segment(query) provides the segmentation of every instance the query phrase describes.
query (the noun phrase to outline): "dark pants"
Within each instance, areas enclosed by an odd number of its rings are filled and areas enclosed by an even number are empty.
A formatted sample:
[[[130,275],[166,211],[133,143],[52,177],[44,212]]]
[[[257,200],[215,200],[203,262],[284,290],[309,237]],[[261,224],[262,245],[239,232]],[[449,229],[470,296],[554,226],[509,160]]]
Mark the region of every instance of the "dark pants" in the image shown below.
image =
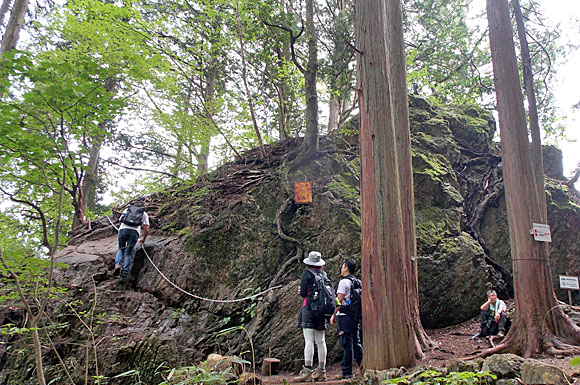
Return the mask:
[[[127,276],[129,271],[132,255],[132,251],[136,244],[139,238],[139,232],[133,229],[124,228],[119,230],[118,237],[118,245],[120,253],[118,251],[116,258],[116,264],[122,265],[122,276]]]
[[[500,330],[505,332],[506,320],[506,316],[504,312],[500,313],[500,318],[497,322],[494,317],[490,313],[489,311],[481,311],[481,321],[480,325],[481,329],[479,336],[483,337],[491,335],[496,335]]]
[[[360,320],[356,320],[350,315],[342,315],[337,317],[338,319],[339,343],[344,350],[342,363],[341,366],[343,376],[352,375],[353,357],[360,367],[362,361],[363,349],[360,339]]]

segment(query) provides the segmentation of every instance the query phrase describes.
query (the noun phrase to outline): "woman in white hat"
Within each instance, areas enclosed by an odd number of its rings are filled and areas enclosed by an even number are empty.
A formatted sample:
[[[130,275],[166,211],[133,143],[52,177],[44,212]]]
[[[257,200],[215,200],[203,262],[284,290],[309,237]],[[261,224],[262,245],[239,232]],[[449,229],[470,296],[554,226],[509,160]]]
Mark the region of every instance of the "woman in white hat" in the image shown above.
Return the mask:
[[[328,326],[329,322],[328,318],[312,311],[308,305],[311,303],[316,287],[315,274],[328,279],[326,274],[321,267],[326,263],[321,257],[321,253],[316,251],[311,251],[308,256],[303,262],[308,266],[302,275],[299,289],[301,297],[304,298],[301,310],[299,315],[297,327],[302,328],[305,341],[304,356],[305,364],[299,375],[295,380],[303,382],[315,380],[316,381],[323,381],[327,378],[325,369],[327,350],[325,342],[325,331]],[[317,347],[319,360],[317,369],[313,369],[314,346],[315,342]]]

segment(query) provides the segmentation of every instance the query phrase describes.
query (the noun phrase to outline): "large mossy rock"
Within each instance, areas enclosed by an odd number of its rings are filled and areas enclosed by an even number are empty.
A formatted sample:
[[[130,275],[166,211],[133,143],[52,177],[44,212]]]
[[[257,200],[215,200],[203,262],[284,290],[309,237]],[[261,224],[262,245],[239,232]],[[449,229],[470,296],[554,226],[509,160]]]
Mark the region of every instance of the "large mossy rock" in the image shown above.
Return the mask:
[[[570,188],[554,177],[561,174],[561,152],[553,147],[544,147],[546,175],[553,175],[546,178],[546,197],[548,205],[548,221],[552,235],[552,241],[549,246],[553,285],[560,300],[568,301],[567,292],[559,289],[558,275],[577,275],[580,271],[580,242],[580,202],[576,192],[571,192]],[[502,273],[504,280],[510,284],[508,292],[502,294],[508,297],[512,292],[511,283],[513,279],[508,221],[503,187],[497,189],[498,193],[489,201],[485,208],[481,223],[480,242],[486,246],[488,259],[497,263],[496,269]],[[560,166],[554,166],[559,162]]]
[[[66,248],[58,253],[59,260],[70,265],[58,273],[59,282],[81,290],[73,291],[80,311],[90,311],[97,291],[97,312],[100,317],[94,333],[104,342],[97,347],[103,376],[111,376],[133,369],[141,371],[143,382],[154,383],[161,378],[157,367],[173,367],[202,361],[209,353],[249,356],[253,345],[257,363],[267,356],[279,358],[286,369],[303,353],[303,335],[295,325],[301,304],[297,289],[303,268],[301,251],[320,250],[327,263],[324,269],[336,284],[344,257],[360,258],[360,171],[357,124],[354,120],[346,130],[321,138],[321,151],[315,159],[290,171],[283,161],[298,143],[281,143],[269,146],[267,158],[261,159],[256,149],[245,154],[243,159],[225,165],[193,184],[180,186],[145,197],[154,230],[144,250],[137,250],[128,284],[122,287],[111,277],[116,235],[105,218],[92,222],[92,230],[77,231]],[[491,114],[479,108],[466,106],[437,108],[421,98],[410,98],[417,235],[421,319],[428,329],[459,323],[476,315],[488,289],[493,287],[503,295],[509,294],[510,267],[506,215],[502,205],[501,158],[492,139],[496,130]],[[550,190],[550,217],[553,234],[552,262],[556,269],[575,269],[567,259],[579,251],[580,212],[566,190],[555,182]],[[69,324],[55,341],[82,372],[86,338],[81,325],[63,309],[60,317]],[[313,184],[313,202],[307,206],[294,204],[292,182],[308,180]],[[335,329],[327,333],[328,363],[341,359]],[[252,295],[275,285],[283,286],[249,301],[229,303],[213,302],[190,296],[228,300]],[[0,371],[0,382],[6,375],[10,361]],[[166,277],[162,277],[148,259],[147,254]],[[47,362],[58,362],[48,351]]]

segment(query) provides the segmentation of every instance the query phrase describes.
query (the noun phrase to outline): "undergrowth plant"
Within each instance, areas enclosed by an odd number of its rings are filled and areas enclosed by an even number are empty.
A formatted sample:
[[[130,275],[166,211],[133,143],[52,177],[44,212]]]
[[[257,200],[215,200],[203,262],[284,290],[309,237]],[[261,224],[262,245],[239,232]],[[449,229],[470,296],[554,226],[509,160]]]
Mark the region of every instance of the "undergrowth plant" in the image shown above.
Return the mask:
[[[160,383],[159,385],[191,385],[195,384],[218,385],[226,384],[231,376],[230,375],[231,367],[221,371],[215,371],[215,369],[204,365],[197,366],[192,366],[173,369],[168,373],[166,380]]]
[[[451,372],[446,375],[440,372],[433,370],[426,370],[419,372],[404,376],[383,381],[382,384],[389,385],[406,385],[410,384],[417,385],[482,385],[492,383],[497,377],[487,372]]]

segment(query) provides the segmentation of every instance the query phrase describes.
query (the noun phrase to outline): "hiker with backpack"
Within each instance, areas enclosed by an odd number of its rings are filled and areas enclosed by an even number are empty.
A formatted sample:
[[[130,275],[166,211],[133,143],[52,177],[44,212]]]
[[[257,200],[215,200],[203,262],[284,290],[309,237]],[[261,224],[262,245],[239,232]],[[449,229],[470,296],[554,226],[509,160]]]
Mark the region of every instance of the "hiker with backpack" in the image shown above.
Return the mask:
[[[313,381],[326,381],[326,362],[327,350],[325,340],[325,331],[328,326],[329,318],[333,313],[335,302],[334,287],[321,267],[326,263],[321,257],[321,253],[312,250],[302,262],[308,266],[301,276],[299,291],[303,301],[298,320],[297,327],[302,328],[305,341],[304,354],[304,366],[295,380],[299,382]],[[313,370],[314,346],[315,342],[318,350],[318,367]]]
[[[341,278],[338,285],[336,302],[338,303],[330,321],[333,326],[338,318],[338,331],[339,343],[344,350],[342,364],[341,362],[342,379],[353,378],[353,359],[360,366],[362,362],[363,349],[360,338],[360,326],[362,311],[361,303],[362,289],[362,282],[353,275],[357,268],[356,261],[350,258],[344,261],[341,267]]]
[[[118,235],[118,244],[119,248],[116,255],[115,262],[114,276],[120,275],[121,282],[125,282],[128,275],[131,262],[133,249],[138,242],[144,244],[149,232],[149,217],[142,202],[137,202],[136,204],[130,205],[124,210],[119,219],[120,224]],[[143,232],[141,235],[141,228]]]

